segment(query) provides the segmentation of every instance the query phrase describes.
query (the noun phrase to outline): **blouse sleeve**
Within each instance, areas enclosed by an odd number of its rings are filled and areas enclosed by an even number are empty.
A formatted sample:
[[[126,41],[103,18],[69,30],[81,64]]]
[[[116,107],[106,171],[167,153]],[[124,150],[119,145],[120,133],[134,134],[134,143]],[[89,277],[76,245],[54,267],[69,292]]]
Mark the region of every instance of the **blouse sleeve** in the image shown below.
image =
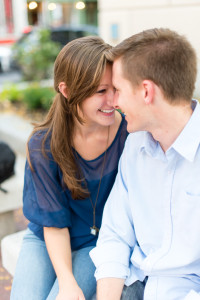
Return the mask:
[[[24,188],[23,195],[23,211],[26,218],[30,221],[36,224],[47,227],[55,227],[59,228],[70,227],[71,225],[69,202],[70,194],[68,190],[62,187],[61,172],[57,164],[50,153],[50,151],[47,152],[47,157],[44,157],[41,151],[41,138],[38,134],[32,137],[29,143],[30,160],[33,168],[32,171],[27,161],[25,168]]]

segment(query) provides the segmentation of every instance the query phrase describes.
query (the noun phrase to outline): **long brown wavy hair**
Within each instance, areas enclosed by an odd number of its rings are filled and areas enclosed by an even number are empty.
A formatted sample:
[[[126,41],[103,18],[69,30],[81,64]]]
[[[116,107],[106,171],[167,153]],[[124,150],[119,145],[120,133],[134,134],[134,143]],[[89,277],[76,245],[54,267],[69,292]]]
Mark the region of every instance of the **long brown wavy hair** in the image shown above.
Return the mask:
[[[100,37],[94,36],[90,36],[73,40],[64,46],[57,57],[54,66],[54,87],[57,93],[46,117],[44,121],[37,125],[36,123],[31,136],[37,132],[42,130],[46,130],[42,145],[42,152],[45,157],[45,142],[48,136],[51,135],[51,140],[50,144],[51,152],[55,161],[59,166],[63,175],[63,182],[71,192],[72,197],[75,199],[85,198],[88,193],[81,184],[81,181],[77,175],[79,172],[73,152],[73,139],[75,118],[81,123],[83,124],[83,120],[78,116],[78,108],[81,108],[82,102],[87,98],[93,95],[97,90],[106,67],[107,63],[112,63],[112,57],[110,53],[111,46],[105,43]],[[59,91],[59,82],[64,82],[67,87],[67,100]],[[28,147],[27,148],[27,155],[30,166],[32,167],[30,159]]]

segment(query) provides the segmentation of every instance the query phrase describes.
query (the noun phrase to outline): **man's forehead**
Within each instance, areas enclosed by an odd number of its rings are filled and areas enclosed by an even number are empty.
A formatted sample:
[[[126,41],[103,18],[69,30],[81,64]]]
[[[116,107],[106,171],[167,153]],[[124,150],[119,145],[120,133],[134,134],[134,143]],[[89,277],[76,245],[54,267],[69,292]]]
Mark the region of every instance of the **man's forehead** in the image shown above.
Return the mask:
[[[119,73],[121,76],[122,70],[122,65],[121,58],[119,58],[115,60],[113,64],[113,72]]]
[[[121,78],[123,76],[122,71],[121,61],[122,60],[119,59],[115,60],[113,64],[112,77],[113,85],[117,86],[115,85],[119,84],[119,79],[118,81],[119,76]]]

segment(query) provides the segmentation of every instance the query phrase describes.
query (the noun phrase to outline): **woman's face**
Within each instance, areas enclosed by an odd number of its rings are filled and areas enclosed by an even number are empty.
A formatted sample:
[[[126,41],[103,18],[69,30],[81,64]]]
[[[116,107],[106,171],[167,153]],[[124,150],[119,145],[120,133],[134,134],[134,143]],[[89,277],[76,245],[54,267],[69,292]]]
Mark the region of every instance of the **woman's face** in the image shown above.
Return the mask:
[[[81,110],[79,111],[80,117],[82,117],[87,125],[91,125],[95,123],[103,126],[107,126],[112,124],[114,123],[115,115],[115,110],[113,106],[114,93],[114,89],[112,83],[112,67],[111,65],[107,65],[105,72],[102,77],[100,83],[99,87],[94,95],[88,98],[83,101]]]

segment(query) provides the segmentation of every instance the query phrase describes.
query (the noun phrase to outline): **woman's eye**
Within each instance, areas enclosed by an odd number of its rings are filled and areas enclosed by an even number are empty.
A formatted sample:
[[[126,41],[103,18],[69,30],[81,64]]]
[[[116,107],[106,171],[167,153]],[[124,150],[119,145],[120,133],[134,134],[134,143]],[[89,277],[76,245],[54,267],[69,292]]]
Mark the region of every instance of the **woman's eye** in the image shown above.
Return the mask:
[[[97,93],[100,94],[107,92],[106,91],[106,89],[100,89],[102,90],[98,90]]]

